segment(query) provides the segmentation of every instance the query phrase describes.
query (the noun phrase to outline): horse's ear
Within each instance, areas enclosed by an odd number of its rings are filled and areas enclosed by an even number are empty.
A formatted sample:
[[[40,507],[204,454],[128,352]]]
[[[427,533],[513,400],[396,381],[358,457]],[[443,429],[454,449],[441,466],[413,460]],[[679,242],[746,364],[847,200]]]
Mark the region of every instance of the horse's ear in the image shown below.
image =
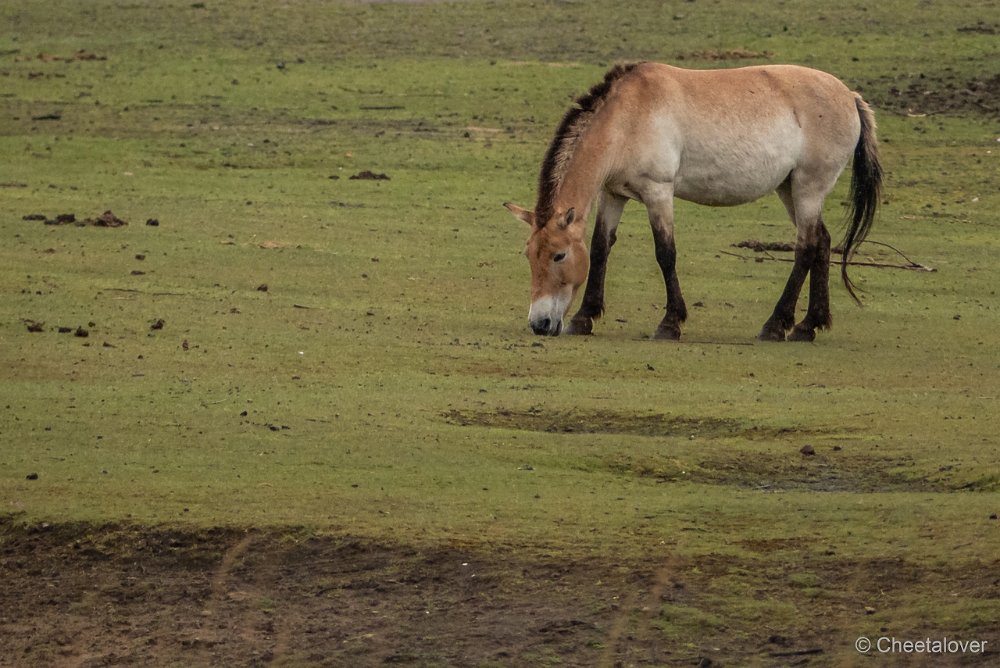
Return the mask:
[[[509,210],[515,217],[529,225],[535,225],[535,215],[533,211],[525,209],[517,205],[510,202],[504,202],[503,206]]]
[[[572,208],[568,209],[564,217],[564,219],[561,225],[562,228],[566,228],[570,226],[574,222],[575,218],[575,208],[570,207]]]

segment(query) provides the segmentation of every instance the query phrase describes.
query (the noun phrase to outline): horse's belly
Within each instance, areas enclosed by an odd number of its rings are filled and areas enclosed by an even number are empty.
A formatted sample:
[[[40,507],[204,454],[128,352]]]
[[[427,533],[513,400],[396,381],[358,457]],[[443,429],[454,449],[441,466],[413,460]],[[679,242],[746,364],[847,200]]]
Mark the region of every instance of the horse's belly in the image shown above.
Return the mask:
[[[769,145],[763,144],[750,151],[740,150],[713,152],[704,152],[683,157],[673,180],[675,197],[701,204],[717,206],[729,206],[743,204],[756,200],[774,191],[788,176],[795,166],[796,147]]]
[[[758,170],[709,170],[677,175],[674,180],[674,194],[678,198],[700,204],[714,206],[731,206],[749,203],[773,192],[787,177],[792,168],[776,168],[772,167]]]

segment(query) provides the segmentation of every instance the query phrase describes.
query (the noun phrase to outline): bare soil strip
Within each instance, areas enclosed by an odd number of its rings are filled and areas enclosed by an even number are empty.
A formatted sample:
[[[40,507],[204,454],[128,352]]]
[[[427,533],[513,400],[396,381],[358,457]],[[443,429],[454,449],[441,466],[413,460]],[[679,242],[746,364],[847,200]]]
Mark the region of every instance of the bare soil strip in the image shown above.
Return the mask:
[[[900,560],[862,562],[832,559],[815,563],[816,590],[796,602],[805,625],[735,618],[704,624],[718,618],[716,584],[738,571],[753,575],[752,587],[763,600],[787,592],[784,576],[753,555],[778,549],[807,563],[807,544],[747,544],[748,558],[714,554],[686,560],[666,550],[647,560],[620,563],[611,558],[562,558],[510,549],[392,546],[346,536],[318,536],[300,531],[182,530],[124,525],[27,525],[11,517],[0,517],[0,665],[100,666],[107,665],[376,665],[380,664],[445,665],[732,665],[774,661],[775,656],[815,657],[821,662],[850,655],[849,637],[864,623],[872,591],[879,591],[887,608],[923,587],[978,596],[994,591],[998,562],[959,569],[931,569]],[[963,659],[965,665],[988,665],[998,657],[994,652]],[[691,626],[672,619],[678,610],[704,620]]]

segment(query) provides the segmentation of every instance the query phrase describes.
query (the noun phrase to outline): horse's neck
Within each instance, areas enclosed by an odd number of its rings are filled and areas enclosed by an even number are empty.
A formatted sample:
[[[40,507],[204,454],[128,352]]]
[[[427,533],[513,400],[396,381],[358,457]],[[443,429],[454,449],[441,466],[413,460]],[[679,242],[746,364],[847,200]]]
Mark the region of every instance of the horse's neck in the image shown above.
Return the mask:
[[[615,152],[607,142],[592,141],[601,135],[589,134],[582,138],[569,159],[554,200],[556,210],[564,211],[575,207],[577,215],[586,215],[591,204],[608,179],[613,167]]]

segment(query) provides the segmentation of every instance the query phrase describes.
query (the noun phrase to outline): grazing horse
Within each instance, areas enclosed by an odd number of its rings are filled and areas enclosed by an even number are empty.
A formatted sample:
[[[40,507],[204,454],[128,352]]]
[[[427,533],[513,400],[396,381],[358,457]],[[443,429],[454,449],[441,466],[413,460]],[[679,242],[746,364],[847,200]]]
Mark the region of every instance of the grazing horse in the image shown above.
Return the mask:
[[[821,219],[822,205],[853,154],[849,220],[843,247],[841,275],[849,294],[858,301],[846,270],[849,258],[869,232],[879,200],[882,180],[872,109],[855,93],[830,74],[799,66],[773,65],[723,70],[689,70],[650,62],[616,66],[566,113],[542,163],[536,207],[532,211],[507,202],[504,206],[532,228],[525,250],[532,276],[529,325],[536,334],[557,336],[579,286],[588,281],[581,305],[569,323],[567,334],[591,334],[594,320],[603,314],[606,264],[626,202],[633,198],[646,206],[655,242],[655,254],[666,285],[666,312],[654,335],[658,339],[679,339],[687,312],[677,277],[673,201],[675,197],[709,206],[744,205],[776,190],[797,231],[794,265],[782,295],[757,338],[770,341],[790,340],[813,341],[816,328],[830,328],[829,291],[830,236]],[[804,319],[795,325],[795,307],[807,273],[810,277],[808,309]],[[589,256],[584,239],[587,213],[596,198],[597,215]]]

